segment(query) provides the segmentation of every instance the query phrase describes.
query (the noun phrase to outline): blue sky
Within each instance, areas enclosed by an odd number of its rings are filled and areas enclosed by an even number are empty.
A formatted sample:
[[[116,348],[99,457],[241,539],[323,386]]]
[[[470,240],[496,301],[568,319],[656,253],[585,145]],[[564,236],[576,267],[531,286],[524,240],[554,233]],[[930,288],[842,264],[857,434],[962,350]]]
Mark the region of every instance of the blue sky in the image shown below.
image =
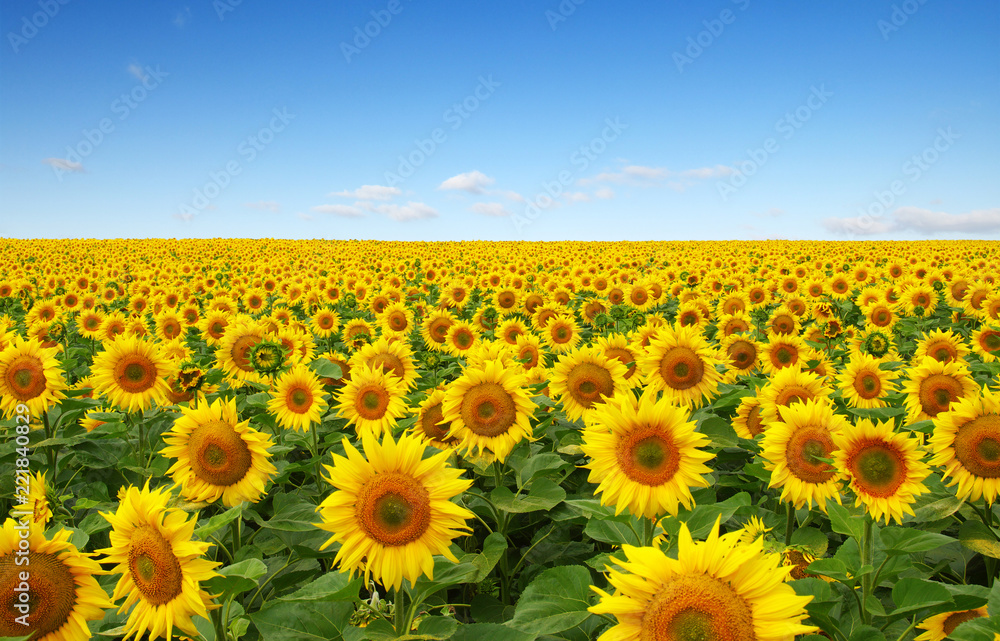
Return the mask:
[[[1000,4],[993,1],[923,2],[717,0],[699,3],[577,0],[286,2],[251,0],[116,3],[109,0],[9,0],[0,5],[0,237],[256,237],[420,240],[1000,238]]]

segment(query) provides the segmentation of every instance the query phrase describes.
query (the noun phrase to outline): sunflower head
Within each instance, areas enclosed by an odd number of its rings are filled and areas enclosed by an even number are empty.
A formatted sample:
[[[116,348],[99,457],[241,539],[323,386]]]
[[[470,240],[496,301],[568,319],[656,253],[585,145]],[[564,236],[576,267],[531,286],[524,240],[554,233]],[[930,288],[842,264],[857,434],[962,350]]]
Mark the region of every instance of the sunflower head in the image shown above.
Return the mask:
[[[290,353],[281,341],[271,340],[263,340],[250,347],[247,355],[250,364],[257,373],[264,375],[274,375],[282,370]]]

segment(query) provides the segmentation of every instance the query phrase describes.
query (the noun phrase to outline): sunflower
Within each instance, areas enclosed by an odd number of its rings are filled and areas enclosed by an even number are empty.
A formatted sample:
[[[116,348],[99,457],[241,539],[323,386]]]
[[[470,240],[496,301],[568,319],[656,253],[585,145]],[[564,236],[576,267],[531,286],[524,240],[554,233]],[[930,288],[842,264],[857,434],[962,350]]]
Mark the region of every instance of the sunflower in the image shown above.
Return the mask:
[[[515,318],[508,318],[499,324],[495,332],[495,336],[499,339],[511,345],[516,345],[518,337],[527,334],[529,330],[522,320]]]
[[[941,412],[948,410],[950,404],[975,394],[976,385],[963,361],[941,362],[926,356],[918,365],[909,369],[909,379],[902,387],[907,396],[904,403],[907,409],[907,423],[911,424],[922,420],[933,419]]]
[[[379,316],[379,321],[382,325],[383,335],[393,335],[403,337],[407,337],[414,327],[414,313],[401,302],[396,302],[387,306]]]
[[[794,403],[815,399],[826,401],[831,396],[831,391],[821,376],[792,367],[783,369],[773,375],[759,391],[758,395],[762,408],[761,413],[766,428],[771,423],[780,421],[779,408],[789,406]]]
[[[862,332],[850,341],[852,354],[868,354],[883,362],[900,360],[892,332],[881,328],[873,327]]]
[[[639,365],[646,377],[646,385],[656,391],[663,390],[667,398],[678,404],[700,407],[703,403],[715,396],[720,381],[722,377],[715,367],[721,363],[716,356],[715,350],[709,347],[699,329],[690,327],[663,327],[653,338],[645,355],[640,358]]]
[[[479,339],[479,331],[466,321],[456,320],[448,329],[443,350],[455,356],[462,356],[475,347]]]
[[[160,346],[133,336],[121,336],[105,346],[105,350],[95,356],[92,367],[94,390],[108,399],[112,405],[126,412],[144,411],[154,404],[165,404],[168,387],[167,379],[176,371],[177,364],[163,356]]]
[[[897,372],[883,370],[879,368],[880,361],[867,354],[858,354],[853,356],[837,377],[837,384],[844,398],[851,407],[871,409],[886,406],[885,398],[891,393],[895,391],[895,382],[898,376]]]
[[[732,426],[739,437],[749,440],[764,432],[765,427],[762,414],[762,405],[760,399],[755,396],[749,396],[741,399],[740,405],[737,408],[737,413],[732,419]]]
[[[325,308],[321,308],[313,314],[310,320],[310,329],[315,336],[322,338],[326,338],[336,334],[340,324],[340,319],[338,315],[335,311]]]
[[[898,320],[890,304],[881,301],[877,301],[862,307],[862,312],[865,316],[865,321],[867,326],[878,328],[891,332]]]
[[[832,458],[839,435],[849,427],[848,421],[842,416],[835,414],[830,404],[822,400],[807,400],[787,407],[780,408],[782,422],[769,424],[762,441],[762,453],[765,469],[772,472],[769,488],[778,487],[782,489],[780,500],[790,502],[797,510],[807,503],[811,509],[814,500],[825,513],[828,498],[841,502],[839,489],[842,471],[824,461]]]
[[[429,445],[441,450],[448,449],[454,446],[457,442],[455,438],[448,437],[449,425],[443,418],[443,402],[445,395],[444,389],[433,389],[425,400],[420,403],[417,413],[416,421],[409,432],[422,439]]]
[[[356,318],[345,323],[342,329],[342,338],[345,343],[349,345],[355,350],[368,343],[374,339],[375,333],[371,325],[365,320],[361,318]]]
[[[732,314],[720,316],[716,323],[717,331],[716,335],[720,339],[736,334],[749,332],[751,328],[752,320],[746,312],[739,312]]]
[[[56,356],[60,352],[58,347],[45,348],[35,339],[25,340],[17,336],[0,354],[0,407],[8,419],[18,413],[18,405],[26,405],[31,415],[38,417],[65,397],[63,390],[67,387]]]
[[[197,327],[201,332],[201,336],[209,346],[217,346],[224,336],[227,328],[230,323],[230,314],[225,312],[224,311],[210,311],[198,322]]]
[[[185,325],[179,314],[171,309],[158,314],[155,318],[156,336],[161,342],[166,342],[181,338],[185,330]]]
[[[524,376],[515,368],[506,368],[496,361],[490,361],[480,368],[467,367],[461,376],[447,387],[443,404],[443,420],[450,423],[449,437],[458,438],[463,451],[475,450],[473,455],[488,450],[498,461],[503,462],[516,444],[525,438],[532,438],[530,418],[537,406],[528,396],[524,389]]]
[[[797,335],[801,329],[799,318],[786,305],[782,305],[775,310],[771,314],[767,324],[767,331],[774,334],[786,336],[791,335]]]
[[[580,328],[571,313],[564,313],[550,318],[541,332],[542,339],[552,352],[559,353],[566,353],[575,348],[581,342]]]
[[[47,539],[42,528],[25,528],[25,523],[8,518],[0,531],[0,594],[4,595],[4,606],[0,611],[0,637],[21,637],[29,634],[34,641],[69,641],[91,638],[87,621],[100,620],[113,604],[94,577],[104,573],[90,555],[79,551],[70,541],[72,530],[62,529]],[[29,575],[30,591],[24,592],[25,574]],[[18,598],[19,594],[25,597],[24,601]]]
[[[349,424],[353,424],[359,436],[369,433],[379,436],[383,430],[390,431],[395,426],[398,419],[406,414],[406,404],[404,397],[407,388],[398,377],[379,368],[364,364],[352,367],[351,378],[342,389],[337,407],[339,416],[347,419]]]
[[[354,355],[351,362],[352,367],[367,365],[373,368],[381,367],[386,373],[394,375],[403,382],[408,390],[416,384],[417,375],[412,352],[406,343],[401,340],[391,340],[384,336],[376,341],[360,348]]]
[[[163,436],[166,446],[160,452],[163,457],[178,459],[167,472],[181,487],[181,494],[191,502],[213,502],[221,498],[224,505],[231,507],[243,501],[257,502],[264,495],[266,483],[278,471],[269,460],[271,456],[267,449],[273,444],[269,437],[250,427],[249,420],[240,422],[234,398],[227,401],[218,398],[211,404],[202,404],[196,409],[181,407],[182,416],[176,419],[171,430]]]
[[[972,333],[971,339],[974,351],[985,362],[996,362],[1000,353],[1000,325],[996,324],[986,325]]]
[[[938,295],[931,286],[923,283],[917,283],[905,288],[901,295],[897,308],[910,316],[930,316],[936,309],[938,301]]]
[[[854,425],[848,424],[842,432],[834,436],[836,450],[833,456],[837,468],[843,472],[856,496],[855,506],[865,505],[867,512],[876,522],[884,518],[887,525],[892,517],[901,525],[905,514],[915,515],[911,506],[916,496],[928,491],[922,482],[931,474],[928,465],[922,461],[921,439],[902,433],[895,433],[892,422],[874,422],[868,419],[861,419]]]
[[[938,361],[947,362],[963,359],[970,351],[961,336],[951,331],[936,329],[923,336],[917,343],[915,352],[910,362],[915,363],[920,363],[924,357],[931,357]]]
[[[250,352],[253,347],[264,340],[266,332],[260,323],[255,320],[244,317],[225,328],[225,333],[219,342],[215,353],[218,364],[232,383],[237,386],[250,382],[259,383],[265,379],[256,371],[249,359]]]
[[[31,527],[43,530],[53,516],[47,496],[46,472],[38,472],[28,477],[28,485],[27,502],[23,504],[16,504],[11,512],[11,517],[18,518],[25,513],[31,513]]]
[[[642,378],[638,373],[638,352],[631,346],[627,336],[623,334],[612,334],[597,337],[597,345],[606,357],[616,359],[626,367],[624,382],[630,388],[636,388],[642,386]]]
[[[915,638],[914,641],[945,641],[960,624],[970,620],[989,616],[987,606],[970,610],[946,612],[932,616],[922,621],[916,628],[926,631]]]
[[[319,424],[329,406],[323,397],[323,387],[319,379],[313,371],[305,365],[297,364],[278,378],[271,391],[271,398],[268,402],[268,410],[282,427],[307,433],[311,424]]]
[[[166,507],[171,496],[166,489],[149,490],[148,482],[142,490],[132,486],[126,490],[116,513],[100,513],[113,527],[109,535],[111,546],[97,551],[106,555],[102,562],[117,564],[112,573],[121,575],[111,598],[115,601],[127,596],[118,613],[122,613],[134,606],[125,625],[125,638],[136,635],[136,639],[148,632],[151,639],[160,636],[172,638],[174,626],[195,639],[199,634],[191,618],[193,614],[208,619],[207,610],[219,607],[211,602],[212,597],[200,587],[200,583],[218,575],[213,569],[221,564],[203,558],[211,544],[191,540],[197,520],[196,514],[190,518],[182,509]]]
[[[423,459],[425,445],[418,439],[403,435],[397,442],[387,433],[380,444],[372,433],[362,435],[364,456],[344,438],[343,444],[346,457],[333,454],[333,467],[324,465],[328,475],[325,479],[336,489],[317,508],[322,521],[316,526],[333,534],[320,548],[321,551],[334,542],[342,543],[334,561],[345,572],[363,571],[367,580],[370,575],[385,587],[399,590],[405,578],[413,585],[423,574],[433,581],[433,555],[443,555],[454,563],[459,561],[450,550],[451,540],[472,530],[465,524],[474,514],[450,501],[471,486],[473,481],[461,478],[462,471],[447,465],[446,460],[452,453],[445,451]]]
[[[76,322],[77,330],[82,337],[92,339],[100,339],[100,332],[101,326],[105,318],[104,311],[93,309],[84,311],[77,317]]]
[[[421,336],[426,347],[431,350],[443,352],[449,329],[456,319],[454,315],[445,310],[437,310],[429,314],[424,320],[421,325]]]
[[[722,339],[719,350],[720,356],[727,367],[723,382],[733,383],[739,375],[752,375],[756,373],[760,364],[760,346],[752,337],[742,334],[732,334]]]
[[[772,375],[779,370],[790,367],[805,365],[804,353],[807,347],[803,339],[796,335],[781,335],[769,332],[767,341],[761,348],[761,367],[764,372]]]
[[[614,396],[627,388],[624,382],[626,368],[618,359],[605,356],[597,346],[587,346],[561,356],[552,370],[552,376],[549,388],[552,394],[558,395],[566,416],[573,421],[583,418],[605,399]]]
[[[684,639],[720,639],[764,641],[785,641],[818,629],[801,623],[808,615],[805,608],[813,596],[799,596],[785,582],[792,569],[780,566],[780,555],[763,552],[764,542],[762,537],[749,544],[740,543],[741,530],[720,536],[718,519],[706,541],[694,543],[686,523],[681,524],[678,539],[678,559],[672,559],[658,548],[623,545],[622,550],[626,560],[611,559],[628,574],[607,566],[608,581],[616,589],[613,595],[592,587],[601,597],[599,603],[587,609],[593,613],[614,615],[619,622],[602,635],[598,641],[662,641]]]
[[[928,442],[932,457],[929,464],[944,467],[944,478],[951,477],[950,485],[957,485],[957,498],[976,501],[982,496],[988,504],[992,504],[1000,491],[1000,392],[995,392],[984,386],[979,394],[972,394],[950,405],[947,411],[940,412],[934,418],[934,431]]]
[[[616,515],[627,509],[634,515],[655,519],[666,514],[677,516],[679,504],[690,510],[694,503],[690,487],[708,487],[710,483],[704,475],[712,473],[705,463],[715,456],[699,449],[711,443],[706,436],[695,431],[695,423],[689,420],[687,410],[675,405],[665,396],[657,400],[655,390],[648,388],[638,400],[631,392],[617,396],[600,405],[588,416],[581,449],[591,460],[585,467],[591,470],[587,481],[598,484],[595,494],[601,494],[601,505],[615,505]]]

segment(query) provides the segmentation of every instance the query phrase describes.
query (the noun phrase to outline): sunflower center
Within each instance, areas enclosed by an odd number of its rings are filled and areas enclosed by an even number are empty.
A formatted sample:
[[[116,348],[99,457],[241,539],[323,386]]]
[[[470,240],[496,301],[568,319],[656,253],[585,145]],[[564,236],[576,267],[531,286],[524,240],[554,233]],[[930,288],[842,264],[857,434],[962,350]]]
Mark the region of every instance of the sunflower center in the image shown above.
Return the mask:
[[[311,408],[313,397],[311,392],[307,389],[299,387],[295,387],[288,392],[286,406],[290,411],[301,414],[306,412]]]
[[[935,343],[928,347],[927,354],[931,356],[940,362],[948,362],[957,358],[957,351],[952,345],[943,342],[939,343]]]
[[[374,475],[361,489],[356,500],[356,513],[359,524],[368,536],[381,545],[394,547],[404,545],[419,539],[429,527],[431,519],[431,508],[429,494],[421,483],[408,475],[395,472]]]
[[[460,412],[463,421],[466,427],[479,436],[493,437],[506,433],[516,420],[517,412],[514,400],[510,393],[497,383],[483,382],[468,389],[463,396]]]
[[[671,435],[652,427],[636,430],[622,437],[616,447],[616,455],[618,466],[631,481],[649,486],[659,486],[669,481],[674,477],[680,466],[680,453]]]
[[[562,344],[568,342],[572,337],[572,331],[566,325],[558,325],[551,331],[553,342]]]
[[[836,475],[835,468],[821,459],[830,459],[835,446],[828,431],[821,427],[807,426],[798,429],[790,438],[786,447],[785,456],[785,462],[790,471],[800,480],[804,482],[817,484],[826,482]]]
[[[39,639],[63,627],[71,616],[77,601],[75,578],[69,569],[55,554],[29,552],[25,558],[27,563],[15,568],[14,554],[10,553],[0,558],[0,636],[15,637],[35,633],[34,638]],[[27,593],[29,614],[27,627],[15,622],[15,618],[25,614],[14,606],[22,602],[18,597]],[[25,593],[14,591],[21,583],[19,575],[26,568],[30,568],[29,590]]]
[[[216,420],[198,426],[188,437],[188,454],[192,471],[203,481],[215,486],[231,486],[242,480],[252,465],[252,456],[248,446],[230,424]]]
[[[946,635],[950,635],[961,623],[981,617],[982,615],[975,610],[967,610],[969,611],[956,612],[949,615],[942,623],[942,628],[945,634]]]
[[[453,339],[454,344],[461,349],[468,349],[472,344],[474,340],[474,337],[471,332],[463,328],[456,332]]]
[[[704,364],[701,359],[692,349],[685,347],[672,347],[664,354],[660,361],[659,372],[668,386],[676,390],[684,390],[698,385],[702,380],[704,373]]]
[[[8,367],[6,375],[7,387],[15,398],[21,401],[31,400],[44,392],[46,388],[46,381],[42,361],[34,357],[25,355],[16,357]]]
[[[885,337],[876,334],[869,337],[865,342],[865,346],[869,354],[875,357],[879,358],[885,355],[889,349],[889,342]]]
[[[239,369],[248,372],[253,371],[253,367],[249,360],[249,353],[252,347],[261,341],[261,338],[255,335],[246,335],[238,338],[234,343],[230,353],[234,364]]]
[[[892,497],[906,478],[906,465],[904,456],[896,449],[881,441],[860,443],[855,451],[848,457],[847,466],[853,477],[855,487],[870,495],[880,498]]]
[[[1000,332],[990,331],[983,334],[980,339],[980,345],[986,349],[984,350],[990,352],[1000,350]]]
[[[747,416],[746,423],[748,429],[752,436],[756,436],[764,431],[763,425],[762,408],[759,404],[751,409]]]
[[[960,399],[963,391],[961,383],[953,377],[945,374],[933,374],[920,382],[918,395],[923,411],[932,418],[942,411],[946,411],[951,403]]]
[[[358,393],[355,408],[361,417],[368,420],[380,420],[384,416],[389,404],[389,394],[380,386],[372,385],[361,389]]]
[[[594,363],[580,363],[571,370],[567,377],[567,387],[570,395],[576,402],[585,407],[589,408],[602,397],[612,396],[614,389],[614,382],[610,373],[606,368]]]
[[[779,406],[789,406],[797,402],[803,402],[813,398],[813,393],[804,387],[799,385],[791,385],[778,392],[775,399],[775,404]]]
[[[405,379],[405,366],[401,359],[394,354],[386,353],[380,353],[373,356],[369,362],[373,369],[380,365],[385,372],[393,374],[401,379]]]
[[[878,376],[871,372],[862,372],[855,380],[855,390],[859,396],[867,400],[878,397],[881,390],[881,382]]]
[[[452,323],[449,319],[436,319],[430,323],[429,333],[431,340],[437,343],[444,343],[449,329]]]
[[[1000,414],[985,414],[969,421],[959,427],[954,439],[955,456],[970,473],[981,478],[1000,478]]]
[[[735,342],[729,346],[727,353],[736,369],[745,370],[750,368],[756,360],[757,353],[755,346],[747,341],[740,340]]]
[[[730,584],[710,575],[680,575],[664,585],[660,592],[653,597],[649,606],[642,618],[641,628],[638,638],[642,641],[755,641],[752,610],[746,600],[735,591]]]
[[[605,350],[604,355],[608,358],[616,358],[624,365],[628,366],[626,374],[624,378],[627,380],[631,378],[636,372],[635,358],[631,352],[622,348],[610,348]]]
[[[789,315],[784,314],[776,316],[772,322],[772,327],[777,334],[791,334],[794,330],[794,320]]]
[[[167,604],[182,592],[182,569],[171,545],[154,526],[146,524],[135,529],[132,535],[128,553],[128,563],[131,579],[145,601],[157,606]]]
[[[781,345],[773,350],[772,354],[773,356],[772,361],[774,365],[781,367],[787,366],[795,362],[797,358],[797,350],[787,345]]]
[[[443,418],[443,408],[441,403],[437,403],[424,411],[420,421],[421,428],[425,436],[433,440],[438,441],[447,442],[454,439],[447,439],[448,428],[442,426]]]

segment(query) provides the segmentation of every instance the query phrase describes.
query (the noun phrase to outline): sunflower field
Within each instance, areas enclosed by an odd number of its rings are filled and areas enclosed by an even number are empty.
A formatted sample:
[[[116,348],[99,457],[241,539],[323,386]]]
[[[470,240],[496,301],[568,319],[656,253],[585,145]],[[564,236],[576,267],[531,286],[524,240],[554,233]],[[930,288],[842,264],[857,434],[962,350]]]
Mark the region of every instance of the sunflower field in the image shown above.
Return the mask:
[[[707,641],[1000,639],[1000,244],[987,242],[697,242],[429,243],[212,239],[43,241],[0,239],[0,496],[6,515],[0,535],[0,638],[62,641],[95,638],[246,640]]]

